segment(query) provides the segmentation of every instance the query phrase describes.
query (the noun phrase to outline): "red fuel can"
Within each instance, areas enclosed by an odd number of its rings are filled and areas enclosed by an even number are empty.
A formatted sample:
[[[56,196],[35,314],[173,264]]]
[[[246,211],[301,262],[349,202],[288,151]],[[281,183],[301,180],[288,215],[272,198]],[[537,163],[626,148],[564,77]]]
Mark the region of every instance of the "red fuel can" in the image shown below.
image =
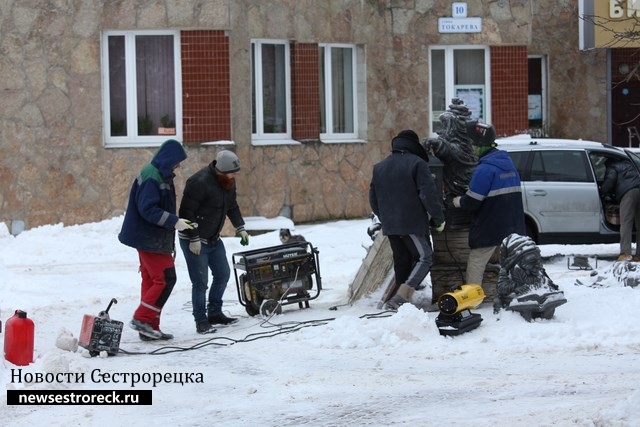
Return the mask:
[[[5,324],[4,343],[4,354],[6,360],[18,366],[26,366],[33,362],[34,342],[34,323],[31,319],[27,318],[27,313],[21,310],[16,310],[13,316],[7,320]]]

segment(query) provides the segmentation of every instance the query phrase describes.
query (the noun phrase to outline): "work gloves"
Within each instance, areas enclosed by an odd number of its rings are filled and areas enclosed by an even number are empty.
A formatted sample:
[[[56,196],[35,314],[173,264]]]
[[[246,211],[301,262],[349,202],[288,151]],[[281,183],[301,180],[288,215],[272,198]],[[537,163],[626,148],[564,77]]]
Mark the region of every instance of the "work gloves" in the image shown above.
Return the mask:
[[[433,229],[436,233],[440,233],[444,230],[445,226],[445,221],[441,222],[443,223],[434,226]]]
[[[201,251],[201,242],[198,238],[198,240],[192,241],[190,241],[189,245],[189,249],[192,253],[196,255],[200,255]]]
[[[249,234],[245,231],[243,227],[240,227],[236,229],[236,237],[240,237],[240,242],[242,246],[247,246],[249,243]]]
[[[189,220],[183,219],[184,218],[179,218],[177,222],[175,224],[175,229],[178,231],[190,230],[191,229],[197,228],[197,224]]]
[[[429,225],[432,230],[436,233],[440,233],[444,230],[445,226],[445,222],[443,219],[442,223],[438,224],[437,225],[433,218],[432,217],[429,221]]]
[[[459,208],[461,207],[461,196],[456,196],[458,197],[454,197],[452,201],[454,207]]]

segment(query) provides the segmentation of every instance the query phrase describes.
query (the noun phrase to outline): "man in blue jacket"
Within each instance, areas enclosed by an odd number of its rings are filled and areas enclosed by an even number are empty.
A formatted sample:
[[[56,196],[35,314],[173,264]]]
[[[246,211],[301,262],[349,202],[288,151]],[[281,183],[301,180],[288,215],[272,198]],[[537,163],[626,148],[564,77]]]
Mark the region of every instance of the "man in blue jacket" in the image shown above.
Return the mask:
[[[163,333],[160,329],[160,318],[162,310],[172,291],[177,279],[174,262],[175,240],[175,230],[186,230],[194,227],[191,223],[176,216],[176,196],[174,184],[174,171],[187,157],[186,151],[178,141],[171,139],[164,142],[157,151],[150,163],[144,166],[133,183],[121,231],[118,236],[120,242],[138,250],[140,265],[139,269],[142,278],[141,291],[141,301],[129,325],[139,332],[141,340],[165,340],[172,339],[174,335]]]
[[[524,217],[524,213],[519,175],[509,155],[504,151],[497,149],[495,141],[496,133],[492,125],[469,120],[466,125],[468,134],[472,141],[472,147],[478,158],[478,164],[474,170],[466,193],[453,199],[454,206],[470,212],[472,216],[468,240],[470,251],[467,263],[466,276],[466,283],[481,285],[486,265],[504,238],[513,233],[526,236]]]
[[[392,252],[396,284],[400,285],[395,294],[387,301],[386,308],[396,310],[400,305],[411,301],[413,294],[430,271],[433,253],[430,240],[429,223],[433,224],[435,232],[440,232],[444,229],[445,223],[441,198],[428,165],[428,156],[417,135],[413,130],[403,130],[392,141],[392,150],[389,156],[374,166],[372,180],[370,184],[369,199],[372,210],[381,222],[383,234],[388,237]]]

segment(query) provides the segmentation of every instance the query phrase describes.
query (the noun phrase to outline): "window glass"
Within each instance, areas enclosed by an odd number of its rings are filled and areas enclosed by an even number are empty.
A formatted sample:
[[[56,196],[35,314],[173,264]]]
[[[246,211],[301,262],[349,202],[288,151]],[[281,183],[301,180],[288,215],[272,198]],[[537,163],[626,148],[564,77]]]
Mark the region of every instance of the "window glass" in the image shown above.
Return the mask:
[[[357,95],[355,74],[356,52],[354,46],[330,45],[322,45],[320,49],[319,68],[321,108],[321,138],[325,140],[333,138],[355,138],[357,125],[356,102]]]
[[[525,173],[526,161],[528,157],[529,152],[525,151],[513,151],[508,153],[512,160],[520,176],[520,179],[523,180],[525,179]]]
[[[284,45],[263,44],[261,48],[262,50],[262,75],[263,129],[264,133],[281,133],[285,132],[287,128],[286,105],[286,99],[287,93],[286,88],[286,84]]]
[[[180,90],[178,41],[178,32],[108,32],[104,34],[103,53],[103,65],[105,78],[105,113],[104,124],[106,145],[117,146],[156,145],[166,140],[167,136],[181,137],[181,120],[178,100]]]
[[[173,36],[165,35],[139,35],[135,37],[136,69],[137,108],[138,118],[138,135],[157,135],[160,127],[175,127],[175,84],[174,63]]]
[[[528,122],[531,135],[536,134],[545,135],[545,122],[547,121],[546,102],[546,58],[542,56],[530,56],[528,59]]]
[[[252,41],[252,128],[254,137],[259,139],[290,138],[291,131],[290,126],[290,102],[289,47],[286,42],[268,41]]]
[[[431,50],[431,69],[430,78],[431,90],[432,126],[433,132],[437,133],[442,131],[442,126],[439,120],[440,115],[447,109],[445,74],[445,50]]]
[[[251,89],[252,101],[252,134],[257,134],[257,119],[256,96],[256,89],[257,79],[256,75],[255,66],[252,66],[252,85]],[[252,44],[251,49],[251,63],[256,65],[255,44]]]
[[[110,116],[110,136],[127,136],[126,91],[125,56],[125,40],[124,36],[113,36],[108,38],[109,48],[108,47],[109,59],[109,84],[110,90],[109,94]]]
[[[454,84],[459,85],[484,85],[485,81],[484,50],[476,49],[456,49],[453,51],[454,59],[454,75],[455,77]]]
[[[587,171],[585,159],[585,153],[581,151],[535,151],[534,156],[531,173],[531,180],[537,180],[563,182],[592,182],[591,173]]]
[[[589,155],[590,160],[598,182],[602,182],[604,180],[604,176],[606,171],[606,167],[605,162],[607,159],[607,157],[601,153],[595,152],[591,152]]]

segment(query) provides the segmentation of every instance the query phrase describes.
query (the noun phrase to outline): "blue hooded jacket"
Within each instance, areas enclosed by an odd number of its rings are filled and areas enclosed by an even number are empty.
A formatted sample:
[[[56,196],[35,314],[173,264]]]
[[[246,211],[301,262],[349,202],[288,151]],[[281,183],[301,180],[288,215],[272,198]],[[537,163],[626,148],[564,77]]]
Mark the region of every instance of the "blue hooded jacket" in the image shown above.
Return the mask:
[[[178,141],[172,139],[164,142],[157,151],[150,163],[144,166],[133,184],[130,192],[128,204],[121,231],[118,236],[120,242],[128,246],[144,251],[158,253],[172,253],[175,245],[175,225],[178,219],[176,215],[176,195],[173,181],[174,175],[173,168],[188,157],[183,147]]]
[[[503,239],[513,233],[526,236],[520,178],[518,173],[509,155],[504,151],[493,148],[480,157],[478,164],[473,172],[468,191],[461,197],[460,204],[464,210],[472,212],[473,219],[469,231],[469,247],[473,249],[500,245]]]

